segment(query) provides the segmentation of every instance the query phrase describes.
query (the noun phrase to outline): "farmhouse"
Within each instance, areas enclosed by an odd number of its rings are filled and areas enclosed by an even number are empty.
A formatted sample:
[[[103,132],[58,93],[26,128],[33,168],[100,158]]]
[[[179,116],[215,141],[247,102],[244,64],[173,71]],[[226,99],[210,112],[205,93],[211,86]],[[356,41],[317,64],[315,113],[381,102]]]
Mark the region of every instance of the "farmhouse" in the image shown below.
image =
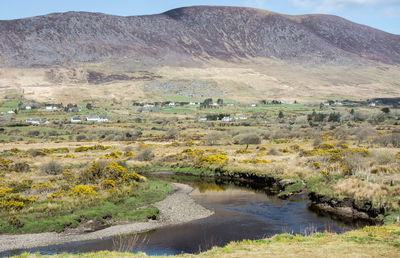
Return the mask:
[[[48,105],[50,106],[45,106],[45,110],[52,111],[58,110],[57,109],[57,107],[56,106]]]
[[[227,116],[226,116],[222,118],[221,121],[228,122],[232,120],[231,117]]]
[[[234,119],[239,120],[245,120],[248,118],[244,115],[236,115],[235,114]]]
[[[86,119],[87,122],[107,122],[109,121],[107,117],[103,116],[88,116]]]
[[[28,123],[36,125],[40,125],[40,121],[41,123],[40,119],[36,119],[28,118],[27,120],[26,118],[26,123]]]
[[[82,121],[80,117],[72,117],[71,119],[71,123],[81,123]]]

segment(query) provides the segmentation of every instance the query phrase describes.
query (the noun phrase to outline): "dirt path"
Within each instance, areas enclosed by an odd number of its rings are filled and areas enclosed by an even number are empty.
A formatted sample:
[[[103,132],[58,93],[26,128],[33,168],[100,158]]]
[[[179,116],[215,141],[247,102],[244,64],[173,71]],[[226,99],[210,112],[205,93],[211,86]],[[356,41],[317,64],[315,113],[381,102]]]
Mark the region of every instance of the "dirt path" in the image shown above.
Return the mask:
[[[89,233],[53,233],[55,232],[33,234],[11,235],[0,235],[0,252],[21,249],[25,249],[44,246],[68,243],[70,242],[92,240],[105,238],[123,234],[129,234],[142,232],[166,226],[179,224],[208,217],[214,213],[197,204],[188,194],[194,189],[187,185],[174,183],[174,192],[161,201],[154,204],[160,211],[160,220],[156,221],[141,222],[128,224],[111,226],[105,229]]]

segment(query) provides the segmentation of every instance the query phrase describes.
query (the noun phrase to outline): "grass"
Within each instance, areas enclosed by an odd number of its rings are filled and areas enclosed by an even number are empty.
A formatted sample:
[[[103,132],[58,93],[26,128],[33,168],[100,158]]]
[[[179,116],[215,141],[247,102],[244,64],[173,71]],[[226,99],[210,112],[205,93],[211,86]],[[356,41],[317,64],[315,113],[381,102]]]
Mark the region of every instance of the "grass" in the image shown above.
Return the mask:
[[[95,206],[77,210],[60,210],[56,211],[52,214],[39,212],[18,215],[17,218],[25,224],[22,228],[17,229],[9,225],[8,220],[9,216],[4,216],[0,217],[0,233],[35,233],[53,231],[59,232],[63,231],[64,227],[68,224],[73,228],[79,225],[77,220],[82,217],[89,219],[96,219],[103,222],[103,216],[112,216],[113,220],[136,221],[145,221],[149,215],[156,215],[158,218],[158,209],[153,206],[146,206],[152,203],[162,200],[172,189],[171,183],[157,180],[152,181],[148,181],[140,184],[131,197],[124,201],[119,203],[114,203],[110,201],[101,201]],[[49,205],[49,203],[44,202],[36,204],[44,206]]]
[[[173,108],[169,109],[164,109],[159,111],[160,113],[173,114],[181,114],[192,113],[196,112],[195,110],[188,108]]]

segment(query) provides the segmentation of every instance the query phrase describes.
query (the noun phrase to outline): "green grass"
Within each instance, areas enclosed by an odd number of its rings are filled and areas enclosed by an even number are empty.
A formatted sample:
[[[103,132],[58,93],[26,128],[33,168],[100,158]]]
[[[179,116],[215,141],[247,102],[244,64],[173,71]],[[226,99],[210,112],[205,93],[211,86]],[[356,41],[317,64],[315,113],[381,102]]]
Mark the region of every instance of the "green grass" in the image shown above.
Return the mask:
[[[150,180],[140,184],[131,197],[124,201],[119,203],[114,203],[110,201],[99,201],[96,206],[83,209],[72,210],[59,210],[46,213],[40,212],[17,215],[17,218],[24,223],[24,227],[17,229],[11,226],[8,222],[8,215],[2,215],[0,218],[0,233],[35,233],[52,231],[61,232],[68,223],[71,227],[75,227],[79,225],[77,220],[83,216],[89,219],[97,219],[102,222],[105,215],[111,215],[114,220],[143,221],[147,220],[147,216],[152,215],[158,216],[158,209],[150,204],[164,199],[168,193],[172,190],[172,184],[166,181]],[[35,205],[47,206],[48,202],[42,202]]]
[[[162,97],[166,100],[164,101],[181,102],[201,102],[200,100],[187,97],[179,95],[169,95]]]
[[[285,190],[278,194],[278,196],[283,196],[283,195],[292,193],[301,191],[303,189],[303,185],[301,181],[296,181],[296,183],[291,185],[287,186]]]
[[[172,114],[181,114],[192,113],[197,112],[193,109],[188,108],[184,108],[176,107],[178,108],[165,109],[157,111],[161,113]]]

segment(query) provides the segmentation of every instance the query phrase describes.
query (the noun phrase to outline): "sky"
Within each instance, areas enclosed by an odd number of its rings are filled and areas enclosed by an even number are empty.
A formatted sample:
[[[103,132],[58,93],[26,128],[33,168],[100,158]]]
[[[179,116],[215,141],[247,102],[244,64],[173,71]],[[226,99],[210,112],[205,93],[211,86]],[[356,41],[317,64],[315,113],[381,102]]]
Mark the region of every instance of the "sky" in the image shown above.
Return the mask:
[[[161,13],[171,9],[185,6],[200,5],[214,5],[239,6],[259,8],[275,12],[286,14],[304,14],[317,13],[337,15],[355,22],[363,24],[396,34],[400,34],[400,0],[290,0],[215,0],[211,1],[197,0],[188,0],[184,1],[180,0],[116,0],[0,0],[0,20],[5,20],[29,17],[56,12],[79,11],[100,12],[110,14],[125,16],[141,15]]]

